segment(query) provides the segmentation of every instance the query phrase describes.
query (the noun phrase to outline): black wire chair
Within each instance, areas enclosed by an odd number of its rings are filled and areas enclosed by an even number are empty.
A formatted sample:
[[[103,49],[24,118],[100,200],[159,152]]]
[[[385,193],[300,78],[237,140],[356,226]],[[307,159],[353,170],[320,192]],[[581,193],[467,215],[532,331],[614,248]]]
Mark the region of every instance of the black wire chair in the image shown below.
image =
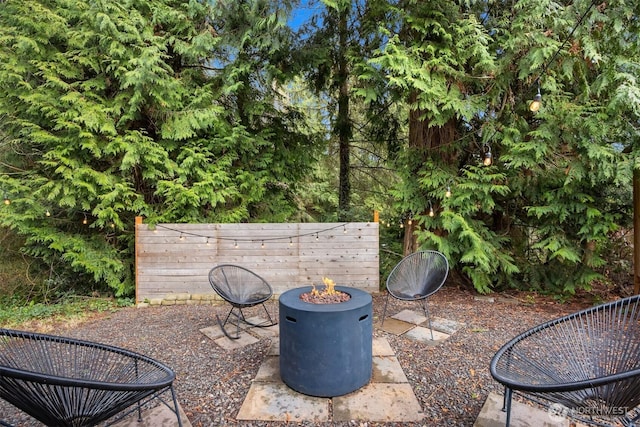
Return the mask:
[[[148,357],[120,348],[91,342],[56,336],[5,329],[0,329],[0,397],[46,425],[79,427],[96,425],[118,415],[118,420],[137,409],[139,421],[142,421],[142,405],[156,397],[175,413],[179,426],[183,426],[173,386],[175,374],[170,368]],[[161,395],[170,391],[172,406]],[[1,420],[0,425],[10,425]]]
[[[431,333],[431,337],[433,341],[433,332],[431,328],[431,321],[428,308],[427,299],[441,288],[445,282],[448,275],[449,267],[446,257],[440,251],[426,250],[413,253],[403,258],[392,270],[386,281],[387,297],[385,303],[381,325],[384,324],[388,303],[390,295],[399,300],[420,302],[427,319]]]
[[[252,271],[244,267],[231,264],[220,264],[211,269],[209,273],[209,281],[215,292],[223,299],[232,305],[223,323],[218,315],[216,317],[223,332],[228,338],[235,339],[240,338],[240,321],[254,327],[268,327],[277,324],[272,318],[264,303],[272,297],[273,291],[269,283],[264,279]],[[248,322],[241,309],[256,306],[261,304],[269,320],[258,324]],[[235,324],[236,330],[235,335],[230,335],[224,327],[231,318],[231,324]]]
[[[513,391],[521,392],[526,397],[538,398],[551,405],[554,412],[597,425],[607,425],[616,422],[633,427],[639,418],[636,414],[640,403],[640,295],[589,308],[539,325],[517,336],[503,346],[494,356],[490,364],[490,371],[493,377],[505,387],[503,411],[506,411],[506,425],[509,426],[511,417],[511,402]]]

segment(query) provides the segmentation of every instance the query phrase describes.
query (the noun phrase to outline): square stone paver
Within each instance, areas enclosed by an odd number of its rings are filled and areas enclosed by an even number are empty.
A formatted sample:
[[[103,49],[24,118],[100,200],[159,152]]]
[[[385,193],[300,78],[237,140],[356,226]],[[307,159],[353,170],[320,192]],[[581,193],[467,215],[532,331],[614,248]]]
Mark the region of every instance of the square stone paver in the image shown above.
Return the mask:
[[[403,321],[395,319],[396,318],[389,317],[384,320],[384,323],[379,326],[380,329],[393,334],[397,335],[401,335],[417,325]]]
[[[452,320],[442,318],[438,317],[434,317],[431,321],[431,327],[435,330],[451,335],[466,326],[466,324]],[[422,326],[429,326],[427,324]]]
[[[423,415],[420,405],[391,347],[386,339],[378,337],[373,339],[373,368],[370,382],[358,390],[343,396],[328,398],[312,397],[296,392],[283,383],[280,377],[279,360],[278,352],[273,349],[278,344],[273,342],[269,354],[260,366],[238,415],[237,420],[252,420],[298,422],[350,421],[356,419],[371,421],[384,421],[409,422],[422,420]],[[333,405],[333,417],[329,415],[328,406],[331,401]]]
[[[410,384],[406,383],[372,383],[350,394],[333,398],[333,422],[357,420],[363,420],[377,422],[419,422],[425,417]]]
[[[382,338],[374,337],[372,344],[372,356],[395,356],[395,353],[391,347],[386,339]]]
[[[427,321],[426,317],[418,312],[411,310],[406,309],[390,317],[395,319],[416,325],[419,325]]]
[[[201,329],[200,328],[200,332],[210,339],[215,341],[217,339],[223,336],[225,336],[224,335],[221,329],[218,325],[214,325],[216,326],[211,326]]]
[[[295,392],[283,383],[279,382],[253,382],[236,418],[240,420],[256,420],[290,422],[300,422],[304,421],[321,422],[329,422],[329,403],[330,399],[310,396]]]
[[[512,402],[510,427],[566,427],[570,426],[568,418],[552,414],[545,410],[519,402],[515,398]],[[474,427],[504,427],[506,420],[506,413],[502,411],[503,400],[503,396],[492,392],[488,396],[473,426]]]
[[[238,339],[231,339],[225,336],[215,339],[214,342],[221,347],[226,350],[233,350],[238,349],[251,344],[255,343],[259,341],[259,339],[246,332],[241,331]]]
[[[265,359],[259,368],[254,381],[267,382],[281,382],[279,364],[279,357],[270,356]]]
[[[142,416],[142,421],[138,421],[138,415],[135,411],[123,419],[112,425],[115,427],[173,427],[178,426],[177,418],[173,410],[164,404],[161,404],[153,408],[147,409],[143,409]],[[183,427],[191,427],[192,425],[186,416],[180,405],[178,403],[178,408],[181,422]]]
[[[395,356],[373,356],[373,370],[371,382],[376,383],[406,383],[408,380],[402,369],[402,368]]]
[[[425,327],[418,326],[405,333],[405,337],[427,344],[432,345],[436,345],[442,342],[447,339],[449,335],[435,330],[431,330]],[[433,340],[431,334],[433,332]]]

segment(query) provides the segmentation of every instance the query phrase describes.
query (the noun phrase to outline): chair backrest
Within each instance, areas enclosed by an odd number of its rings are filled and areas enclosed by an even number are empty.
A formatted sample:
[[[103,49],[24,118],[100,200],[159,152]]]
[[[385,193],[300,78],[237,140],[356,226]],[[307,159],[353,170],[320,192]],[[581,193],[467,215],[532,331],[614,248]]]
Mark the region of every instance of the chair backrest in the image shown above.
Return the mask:
[[[449,269],[448,261],[442,253],[432,250],[426,250],[411,254],[402,259],[394,268],[387,279],[386,286],[389,293],[396,298],[406,300],[416,300],[426,298],[440,289],[444,283],[448,275]]]
[[[209,273],[209,280],[211,285],[215,292],[228,302],[239,305],[251,305],[260,303],[266,301],[272,296],[273,292],[271,287],[267,281],[252,271],[244,267],[231,264],[220,264],[211,269]]]

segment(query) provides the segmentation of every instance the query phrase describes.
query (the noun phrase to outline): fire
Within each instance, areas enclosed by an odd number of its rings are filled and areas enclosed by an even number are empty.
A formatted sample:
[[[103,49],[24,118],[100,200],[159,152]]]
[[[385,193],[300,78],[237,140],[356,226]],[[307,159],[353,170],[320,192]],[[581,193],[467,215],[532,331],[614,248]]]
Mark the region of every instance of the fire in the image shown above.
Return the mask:
[[[335,289],[335,282],[327,277],[323,277],[323,282],[325,286],[325,289],[321,292],[316,289],[315,285],[312,284],[313,290],[312,288],[311,294],[314,296],[329,295],[333,295],[337,293]]]

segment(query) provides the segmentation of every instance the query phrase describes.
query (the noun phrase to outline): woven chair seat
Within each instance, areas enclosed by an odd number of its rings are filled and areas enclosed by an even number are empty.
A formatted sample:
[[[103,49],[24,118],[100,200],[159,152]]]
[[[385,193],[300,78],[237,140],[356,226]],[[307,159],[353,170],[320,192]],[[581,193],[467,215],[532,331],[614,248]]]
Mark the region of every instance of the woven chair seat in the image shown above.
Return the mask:
[[[178,424],[182,426],[172,385],[176,375],[170,368],[148,357],[121,348],[85,341],[49,335],[4,329],[0,329],[0,397],[45,424],[51,426],[93,426],[114,416],[137,403],[156,397],[166,391],[171,391]]]
[[[492,359],[490,369],[492,376],[505,387],[505,408],[509,426],[511,393],[515,390],[562,406],[567,414],[603,425],[607,420],[620,419],[624,425],[633,425],[631,412],[640,405],[640,296],[634,296],[583,310],[539,325],[517,336],[503,346]]]

